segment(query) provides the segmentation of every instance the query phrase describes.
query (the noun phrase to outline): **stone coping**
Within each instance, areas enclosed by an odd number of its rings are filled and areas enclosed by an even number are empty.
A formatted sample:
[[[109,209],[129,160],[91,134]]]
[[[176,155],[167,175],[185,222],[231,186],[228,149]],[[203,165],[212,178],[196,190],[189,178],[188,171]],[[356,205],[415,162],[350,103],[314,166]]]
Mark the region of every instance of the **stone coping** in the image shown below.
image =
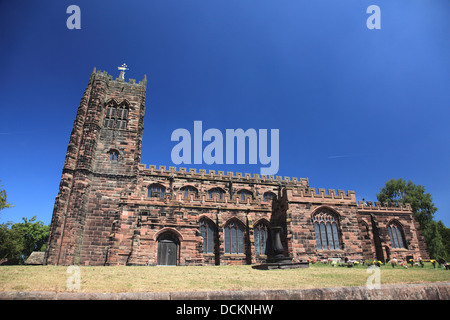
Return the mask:
[[[48,292],[43,291],[27,292],[18,291],[14,292],[0,292],[0,300],[450,300],[450,282],[438,282],[434,283],[414,284],[381,285],[380,289],[371,289],[365,286],[301,289],[275,290],[224,291],[171,292],[139,292],[105,293],[61,292]]]

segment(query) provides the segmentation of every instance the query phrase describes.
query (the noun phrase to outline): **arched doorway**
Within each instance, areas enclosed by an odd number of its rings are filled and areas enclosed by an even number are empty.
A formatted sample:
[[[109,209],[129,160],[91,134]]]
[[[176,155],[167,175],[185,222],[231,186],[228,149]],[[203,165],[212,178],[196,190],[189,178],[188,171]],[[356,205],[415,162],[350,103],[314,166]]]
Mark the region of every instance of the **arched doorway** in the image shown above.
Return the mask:
[[[166,266],[176,266],[177,264],[178,257],[179,241],[177,237],[171,232],[164,232],[158,239],[157,265]]]

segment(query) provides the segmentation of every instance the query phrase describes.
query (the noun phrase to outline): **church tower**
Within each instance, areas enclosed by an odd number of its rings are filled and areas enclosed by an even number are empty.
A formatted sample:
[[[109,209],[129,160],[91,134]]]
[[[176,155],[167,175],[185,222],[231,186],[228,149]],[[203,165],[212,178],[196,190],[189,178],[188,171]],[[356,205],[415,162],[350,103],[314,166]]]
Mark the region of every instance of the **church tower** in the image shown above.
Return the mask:
[[[125,82],[124,69],[116,79],[106,73],[94,69],[90,77],[89,82],[79,105],[68,147],[58,194],[56,198],[44,263],[68,265],[77,264],[103,265],[107,257],[108,238],[111,231],[121,195],[133,189],[136,182],[136,171],[140,163],[145,106],[146,86],[146,77],[138,83],[133,79]]]

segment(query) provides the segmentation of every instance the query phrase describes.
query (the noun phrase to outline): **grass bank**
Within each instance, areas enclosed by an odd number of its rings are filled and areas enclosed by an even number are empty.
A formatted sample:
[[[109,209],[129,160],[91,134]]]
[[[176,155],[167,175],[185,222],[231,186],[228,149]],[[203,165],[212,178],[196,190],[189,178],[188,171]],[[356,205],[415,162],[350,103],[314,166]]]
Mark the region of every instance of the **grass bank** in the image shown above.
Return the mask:
[[[80,292],[158,292],[181,291],[236,290],[301,289],[324,287],[357,286],[365,285],[372,273],[367,272],[367,266],[356,266],[352,268],[315,264],[306,269],[278,270],[256,270],[248,266],[218,266],[140,267],[135,266],[117,267],[93,267],[83,266],[79,267],[80,275]],[[49,291],[64,292],[69,291],[67,282],[71,283],[74,274],[68,272],[68,268],[64,266],[0,266],[0,291]],[[380,284],[420,283],[450,281],[450,270],[434,269],[431,264],[425,264],[425,268],[417,267],[405,269],[400,267],[393,268],[389,265],[380,266]]]

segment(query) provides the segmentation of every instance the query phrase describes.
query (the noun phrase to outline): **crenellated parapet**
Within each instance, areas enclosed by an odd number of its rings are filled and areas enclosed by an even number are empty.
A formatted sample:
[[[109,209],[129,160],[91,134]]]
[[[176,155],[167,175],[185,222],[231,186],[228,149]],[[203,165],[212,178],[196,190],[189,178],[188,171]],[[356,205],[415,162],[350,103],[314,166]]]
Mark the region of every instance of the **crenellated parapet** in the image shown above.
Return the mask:
[[[147,79],[145,74],[143,79],[137,83],[135,79],[133,79],[129,78],[127,82],[124,78],[121,78],[120,76],[114,79],[112,75],[109,75],[106,71],[96,70],[96,68],[94,68],[92,72],[91,77],[94,76],[96,80],[97,79],[102,79],[109,83],[109,82],[113,82],[113,81],[121,83],[122,85],[125,84],[136,86],[141,86],[145,87],[147,84]]]
[[[399,212],[412,213],[412,209],[410,204],[408,204],[408,203],[404,205],[393,203],[386,203],[367,201],[358,201],[358,211],[373,211],[382,212],[384,211],[389,212],[396,211],[394,212]]]
[[[356,197],[354,191],[350,191],[330,189],[318,188],[316,192],[316,188],[311,188],[292,188],[291,194],[290,201],[299,202],[336,202],[341,203],[343,202],[356,205]]]
[[[178,168],[174,167],[159,166],[153,165],[146,166],[145,164],[141,164],[137,167],[141,174],[145,175],[164,176],[178,178],[190,178],[206,180],[217,180],[237,182],[258,183],[276,184],[308,187],[309,183],[307,178],[285,177],[269,175],[269,176],[264,175],[236,172],[236,173],[228,171],[228,172],[211,170],[201,169],[198,170],[193,168],[188,169],[183,167]]]

